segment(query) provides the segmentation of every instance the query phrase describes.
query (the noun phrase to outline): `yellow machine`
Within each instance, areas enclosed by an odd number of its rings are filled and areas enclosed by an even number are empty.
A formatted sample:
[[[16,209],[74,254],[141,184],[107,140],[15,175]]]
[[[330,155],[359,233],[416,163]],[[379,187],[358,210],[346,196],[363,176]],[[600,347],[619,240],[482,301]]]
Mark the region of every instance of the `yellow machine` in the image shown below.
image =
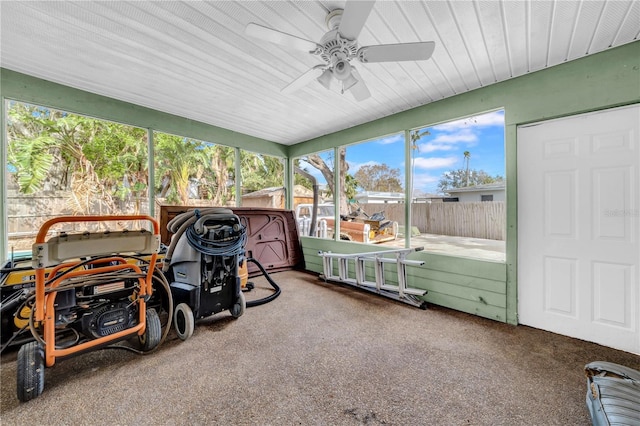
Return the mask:
[[[142,351],[152,351],[162,340],[162,325],[157,310],[146,306],[154,292],[153,280],[157,275],[155,267],[160,246],[159,226],[153,218],[146,216],[72,216],[51,219],[40,228],[32,252],[32,271],[24,270],[8,276],[5,285],[15,287],[20,280],[22,289],[13,295],[16,300],[27,297],[14,317],[13,324],[6,324],[22,330],[28,326],[33,338],[19,349],[17,360],[17,396],[20,401],[27,401],[40,395],[44,388],[44,367],[52,367],[57,360],[86,352],[137,336]],[[44,241],[50,228],[58,223],[103,222],[110,221],[147,221],[153,230],[125,231],[94,233],[88,232],[60,235]],[[142,252],[150,257],[148,262],[131,256]],[[3,296],[3,308],[17,302],[13,299],[5,301]]]

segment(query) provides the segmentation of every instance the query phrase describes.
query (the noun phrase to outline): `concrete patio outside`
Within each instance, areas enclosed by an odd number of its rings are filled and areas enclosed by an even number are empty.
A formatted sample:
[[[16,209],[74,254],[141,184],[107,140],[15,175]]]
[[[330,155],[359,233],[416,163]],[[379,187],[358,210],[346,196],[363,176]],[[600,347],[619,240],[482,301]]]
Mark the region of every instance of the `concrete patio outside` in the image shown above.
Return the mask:
[[[506,248],[504,240],[496,240],[466,237],[431,234],[424,233],[411,238],[411,248],[422,247],[427,251],[431,253],[473,258],[484,260],[503,262],[506,260]],[[404,248],[405,241],[402,237],[384,244],[394,247]]]

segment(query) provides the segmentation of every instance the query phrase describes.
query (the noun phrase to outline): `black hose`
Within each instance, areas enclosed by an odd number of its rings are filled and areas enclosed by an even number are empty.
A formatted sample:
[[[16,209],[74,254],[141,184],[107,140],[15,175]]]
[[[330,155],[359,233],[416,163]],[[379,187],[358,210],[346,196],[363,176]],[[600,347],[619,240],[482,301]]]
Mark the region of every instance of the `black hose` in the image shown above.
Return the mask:
[[[246,307],[253,307],[265,304],[272,301],[278,297],[281,293],[281,289],[270,276],[264,268],[256,259],[252,258],[248,258],[247,260],[257,265],[263,275],[274,289],[275,291],[274,293],[264,298],[246,302]]]
[[[228,215],[233,214],[233,211],[229,209],[217,207],[211,207],[213,208],[198,209],[190,210],[180,214],[173,218],[167,225],[167,230],[173,233],[170,244],[165,255],[163,267],[163,272],[167,272],[171,263],[171,259],[177,243],[182,235],[187,229],[198,221],[199,218],[208,215]]]
[[[246,241],[246,229],[241,226],[239,230],[234,234],[222,239],[211,239],[197,233],[193,225],[187,228],[185,232],[189,245],[197,251],[204,254],[212,256],[229,256],[240,255],[244,253],[244,248]]]

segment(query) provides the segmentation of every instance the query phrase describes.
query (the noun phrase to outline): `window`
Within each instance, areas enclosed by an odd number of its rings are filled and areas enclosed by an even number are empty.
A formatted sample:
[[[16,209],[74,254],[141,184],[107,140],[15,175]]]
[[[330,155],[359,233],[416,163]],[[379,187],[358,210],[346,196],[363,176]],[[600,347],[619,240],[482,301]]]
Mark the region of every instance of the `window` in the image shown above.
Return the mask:
[[[365,242],[376,244],[404,247],[405,199],[405,140],[404,133],[398,133],[373,140],[347,146],[345,159],[347,166],[340,181],[343,186],[342,191],[347,199],[347,208],[343,210],[347,215],[347,221],[342,228],[359,231],[358,227],[363,227],[366,233]],[[347,235],[347,239],[354,239],[355,235]]]
[[[434,241],[443,246],[451,246],[451,251],[466,256],[485,257],[495,260],[504,260],[504,241],[506,233],[504,126],[504,111],[500,110],[411,131],[411,166],[413,173],[412,216],[412,246],[425,246],[426,251]],[[456,242],[461,238],[475,238],[474,249],[470,250]],[[487,185],[491,186],[491,194],[487,195]],[[493,202],[480,204],[480,200]]]
[[[148,167],[147,132],[143,129],[34,105],[11,101],[7,105],[7,161],[6,170],[8,246],[17,251],[30,250],[40,226],[48,219],[64,215],[99,215],[148,214]],[[104,224],[95,224],[96,227],[117,228],[115,221]],[[64,230],[71,230],[74,225],[65,223]],[[62,228],[61,224],[51,229],[53,233]]]
[[[285,208],[286,195],[284,185],[284,162],[282,158],[259,154],[248,151],[240,150],[241,166],[241,179],[242,191],[241,206],[248,207]]]
[[[324,238],[333,238],[333,232],[335,219],[334,194],[334,156],[332,150],[310,154],[293,160],[294,170],[293,206],[301,235],[309,235]],[[317,191],[318,203],[317,220],[314,227],[311,223],[312,209],[314,198],[314,191]]]
[[[158,204],[228,206],[235,206],[235,201],[234,173],[235,169],[235,149],[225,146],[179,136],[154,131],[154,157],[156,200]]]

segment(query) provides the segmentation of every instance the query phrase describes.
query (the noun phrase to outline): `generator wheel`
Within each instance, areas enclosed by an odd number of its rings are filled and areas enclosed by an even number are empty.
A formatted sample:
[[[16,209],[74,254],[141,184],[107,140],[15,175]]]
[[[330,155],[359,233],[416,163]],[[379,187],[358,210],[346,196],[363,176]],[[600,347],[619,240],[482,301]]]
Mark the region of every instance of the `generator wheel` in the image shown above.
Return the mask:
[[[17,397],[21,402],[25,402],[37,397],[43,392],[44,386],[44,372],[45,368],[44,361],[44,350],[37,342],[33,341],[22,346],[19,351],[17,357]]]
[[[193,335],[194,327],[194,317],[193,312],[189,305],[185,303],[180,303],[175,307],[174,314],[174,325],[176,333],[181,340],[186,340]]]
[[[138,336],[141,349],[146,352],[155,348],[160,343],[162,331],[161,328],[161,321],[155,309],[146,309],[146,326],[144,334]]]
[[[238,317],[242,316],[246,309],[246,300],[244,295],[241,291],[236,302],[230,310],[231,315],[235,318],[240,318]]]

